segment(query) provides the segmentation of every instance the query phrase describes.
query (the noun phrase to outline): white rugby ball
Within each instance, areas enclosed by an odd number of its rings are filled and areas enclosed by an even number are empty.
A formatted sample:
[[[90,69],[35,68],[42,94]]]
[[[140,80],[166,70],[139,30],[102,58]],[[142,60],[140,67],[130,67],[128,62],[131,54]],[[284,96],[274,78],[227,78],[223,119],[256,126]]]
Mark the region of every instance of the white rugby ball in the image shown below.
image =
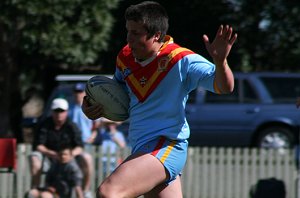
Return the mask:
[[[94,76],[88,80],[85,91],[88,97],[92,100],[91,103],[100,103],[103,107],[103,117],[113,121],[123,121],[125,120],[130,116],[128,111],[129,107],[129,97],[125,90],[115,81],[105,76]]]

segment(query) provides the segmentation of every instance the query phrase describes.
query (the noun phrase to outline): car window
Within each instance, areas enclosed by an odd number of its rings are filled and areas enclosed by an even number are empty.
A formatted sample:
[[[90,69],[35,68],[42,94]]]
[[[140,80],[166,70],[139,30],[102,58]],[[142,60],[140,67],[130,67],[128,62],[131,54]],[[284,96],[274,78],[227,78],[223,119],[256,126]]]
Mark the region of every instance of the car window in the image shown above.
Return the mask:
[[[214,93],[208,92],[206,93],[205,102],[208,103],[223,103],[221,104],[228,103],[256,103],[260,100],[259,99],[255,91],[247,80],[243,80],[239,81],[235,80],[235,86],[234,91],[230,94],[225,94],[219,95]]]
[[[250,84],[249,81],[245,80],[243,80],[242,83],[242,87],[243,93],[242,91],[243,95],[241,97],[241,102],[244,103],[257,103],[259,102],[259,98],[258,98],[257,94],[253,88]]]
[[[272,98],[274,103],[284,103],[282,102],[294,103],[296,98],[300,95],[300,78],[294,78],[288,77],[290,78],[282,77],[278,78],[270,77],[261,77],[260,79],[266,87],[270,94]]]
[[[217,94],[207,91],[205,97],[205,102],[208,103],[239,103],[239,85],[237,80],[235,80],[235,87],[233,92],[229,94],[220,94],[222,95]]]

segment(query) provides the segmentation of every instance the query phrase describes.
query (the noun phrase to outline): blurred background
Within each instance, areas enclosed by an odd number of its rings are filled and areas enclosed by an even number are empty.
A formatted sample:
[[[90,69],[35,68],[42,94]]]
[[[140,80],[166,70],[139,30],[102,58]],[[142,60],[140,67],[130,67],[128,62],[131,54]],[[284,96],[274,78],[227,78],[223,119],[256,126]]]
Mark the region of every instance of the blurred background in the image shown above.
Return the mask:
[[[115,60],[117,53],[126,43],[126,34],[124,12],[129,5],[141,2],[132,0],[47,0],[40,1],[28,0],[1,0],[0,5],[1,10],[0,17],[0,137],[15,136],[19,143],[23,141],[21,130],[24,104],[35,95],[39,102],[33,107],[27,107],[34,114],[39,115],[43,110],[43,103],[56,85],[54,78],[59,74],[110,74],[114,73]],[[209,59],[202,38],[202,34],[207,34],[212,41],[220,24],[230,24],[238,34],[238,39],[231,52],[229,62],[233,71],[249,72],[256,71],[274,71],[295,73],[299,72],[300,54],[300,2],[293,0],[267,0],[263,1],[247,0],[163,0],[159,2],[166,8],[169,15],[169,34],[174,38],[175,42],[196,52]]]

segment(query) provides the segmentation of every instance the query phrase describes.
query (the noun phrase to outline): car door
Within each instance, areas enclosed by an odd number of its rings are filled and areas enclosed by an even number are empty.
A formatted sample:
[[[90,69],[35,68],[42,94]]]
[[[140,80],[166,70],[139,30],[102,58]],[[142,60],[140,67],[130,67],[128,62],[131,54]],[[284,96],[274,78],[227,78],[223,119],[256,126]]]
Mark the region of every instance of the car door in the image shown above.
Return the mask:
[[[258,95],[247,79],[235,80],[235,88],[232,94],[219,95],[209,92],[205,92],[202,102],[195,100],[193,104],[187,104],[187,117],[191,130],[190,145],[201,146],[245,146],[250,144],[251,140],[251,133],[255,130],[254,122],[255,118],[260,111],[260,108]]]

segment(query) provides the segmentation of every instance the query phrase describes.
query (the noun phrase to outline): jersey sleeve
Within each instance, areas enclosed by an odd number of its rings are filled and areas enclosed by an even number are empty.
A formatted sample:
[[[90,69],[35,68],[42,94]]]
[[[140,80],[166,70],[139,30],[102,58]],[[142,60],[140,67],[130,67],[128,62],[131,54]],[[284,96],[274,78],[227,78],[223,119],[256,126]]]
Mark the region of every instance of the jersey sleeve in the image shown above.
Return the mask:
[[[186,78],[186,80],[187,88],[189,92],[195,89],[199,86],[203,87],[204,89],[212,92],[216,92],[214,88],[215,70],[215,65],[203,57],[198,54],[192,54],[187,56],[186,56],[183,61],[184,61],[182,68],[184,74]]]

